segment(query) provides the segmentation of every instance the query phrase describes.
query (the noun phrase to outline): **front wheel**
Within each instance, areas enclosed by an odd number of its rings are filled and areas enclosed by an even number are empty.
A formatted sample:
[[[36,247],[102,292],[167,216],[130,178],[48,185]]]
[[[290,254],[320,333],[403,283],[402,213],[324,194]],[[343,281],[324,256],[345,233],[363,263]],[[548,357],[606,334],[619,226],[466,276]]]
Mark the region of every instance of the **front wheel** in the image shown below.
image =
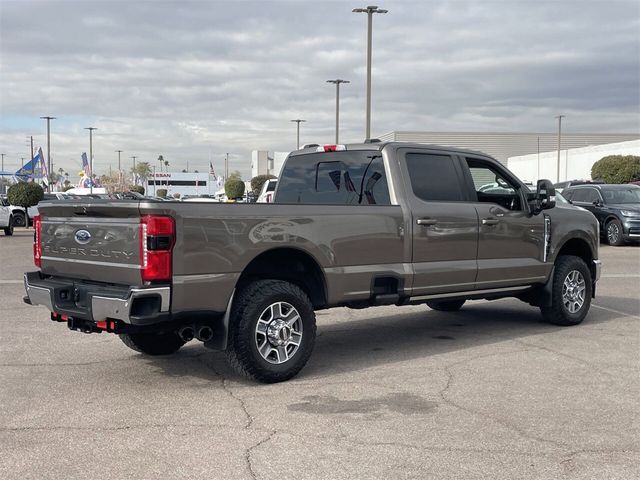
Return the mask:
[[[606,227],[606,231],[607,241],[609,245],[615,246],[619,246],[624,242],[623,235],[623,229],[622,224],[618,219],[613,219],[607,223]]]
[[[451,312],[460,310],[460,309],[464,304],[466,300],[450,300],[448,301],[427,301],[426,303],[428,307],[434,310],[441,311]]]
[[[178,351],[185,343],[174,331],[167,333],[142,333],[120,334],[119,336],[125,345],[135,351],[153,356],[173,354]]]
[[[589,310],[592,294],[592,287],[591,274],[586,264],[582,258],[574,256],[561,256],[556,260],[554,272],[552,291],[552,305],[548,307],[541,307],[541,312],[546,321],[555,325],[566,326],[576,325],[582,322]]]
[[[259,280],[248,285],[241,290],[232,308],[230,326],[230,339],[227,355],[230,364],[238,373],[264,383],[275,383],[290,379],[302,369],[310,357],[315,342],[316,326],[314,310],[307,294],[297,286],[288,282],[277,280]]]

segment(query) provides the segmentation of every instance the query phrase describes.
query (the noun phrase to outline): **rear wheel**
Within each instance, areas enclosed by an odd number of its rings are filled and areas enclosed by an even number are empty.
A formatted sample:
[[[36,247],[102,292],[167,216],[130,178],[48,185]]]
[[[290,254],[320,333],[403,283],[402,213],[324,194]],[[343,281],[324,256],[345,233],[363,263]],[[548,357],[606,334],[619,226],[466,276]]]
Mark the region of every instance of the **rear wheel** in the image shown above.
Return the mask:
[[[608,244],[614,246],[620,246],[623,242],[623,230],[622,223],[617,219],[613,219],[608,222],[606,226],[606,233]]]
[[[445,311],[449,312],[458,311],[464,304],[466,300],[450,300],[448,301],[430,301],[426,302],[428,307],[434,310],[441,311]]]
[[[589,310],[592,294],[592,284],[590,271],[582,258],[574,256],[560,256],[556,261],[555,265],[552,292],[552,305],[548,307],[541,307],[542,315],[547,322],[557,325],[566,326],[576,325],[582,322]]]
[[[24,213],[19,211],[17,212],[14,211],[13,216],[14,221],[13,225],[18,227],[22,227],[26,226],[26,217]]]
[[[185,343],[174,331],[167,333],[142,333],[120,334],[119,336],[125,345],[135,351],[153,356],[160,355],[167,355],[177,352]]]
[[[313,308],[307,294],[295,285],[281,280],[260,280],[247,285],[238,296],[231,311],[230,340],[227,356],[232,367],[241,374],[264,383],[273,383],[288,380],[297,374],[304,366],[310,357],[315,341],[316,326]]]
[[[4,233],[6,236],[10,236],[13,235],[14,229],[13,221],[13,217],[10,217],[8,226],[4,228]]]

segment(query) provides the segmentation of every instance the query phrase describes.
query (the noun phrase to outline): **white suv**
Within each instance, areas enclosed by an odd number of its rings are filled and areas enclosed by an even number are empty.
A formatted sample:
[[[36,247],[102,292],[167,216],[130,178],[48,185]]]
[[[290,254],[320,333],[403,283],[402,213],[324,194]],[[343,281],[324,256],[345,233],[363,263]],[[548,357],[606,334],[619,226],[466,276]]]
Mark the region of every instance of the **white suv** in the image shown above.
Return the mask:
[[[12,210],[7,200],[3,198],[0,198],[0,229],[4,230],[5,235],[10,236],[13,234],[13,229],[14,227]]]

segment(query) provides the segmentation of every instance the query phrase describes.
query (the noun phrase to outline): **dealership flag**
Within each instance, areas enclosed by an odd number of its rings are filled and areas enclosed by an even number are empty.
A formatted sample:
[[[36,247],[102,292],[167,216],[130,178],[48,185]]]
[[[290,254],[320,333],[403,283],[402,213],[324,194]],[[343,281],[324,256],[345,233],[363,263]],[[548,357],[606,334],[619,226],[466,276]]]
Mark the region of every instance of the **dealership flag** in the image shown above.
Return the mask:
[[[210,160],[210,170],[209,174],[213,177],[213,180],[216,181],[217,179],[212,162]]]
[[[82,159],[82,167],[86,177],[88,178],[92,178],[92,176],[91,167],[87,158],[86,152],[83,152],[81,157]]]
[[[42,156],[41,149],[39,149],[36,155],[33,159],[20,168],[15,174],[16,177],[22,180],[26,180],[28,178],[33,178],[35,170],[38,168],[39,164],[42,160]]]
[[[43,153],[41,147],[40,149],[39,147],[37,156],[40,158],[41,170],[43,178],[47,185],[48,185],[49,181],[49,174],[47,164],[44,158]]]

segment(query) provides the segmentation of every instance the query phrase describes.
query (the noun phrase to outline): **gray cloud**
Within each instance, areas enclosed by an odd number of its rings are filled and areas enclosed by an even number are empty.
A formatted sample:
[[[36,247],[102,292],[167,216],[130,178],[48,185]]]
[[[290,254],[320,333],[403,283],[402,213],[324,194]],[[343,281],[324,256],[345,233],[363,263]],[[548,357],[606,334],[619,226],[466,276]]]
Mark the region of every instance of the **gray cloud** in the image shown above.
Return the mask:
[[[24,135],[34,134],[39,144],[44,144],[44,122],[36,118],[47,113],[61,118],[53,123],[52,155],[72,174],[78,170],[80,153],[89,147],[85,126],[97,126],[94,144],[97,171],[115,166],[116,148],[151,162],[161,153],[176,166],[206,169],[211,155],[218,170],[225,152],[231,152],[231,165],[248,176],[250,149],[291,150],[295,141],[295,126],[288,120],[303,117],[302,141],[330,142],[333,137],[334,89],[324,81],[338,76],[352,81],[341,90],[341,137],[346,141],[362,141],[364,128],[365,16],[350,13],[354,2],[109,2],[87,1],[11,2],[0,3],[0,147],[14,164],[24,147]],[[566,131],[640,131],[640,4],[632,1],[547,1],[420,2],[388,1],[382,5],[391,13],[374,17],[374,52],[373,133],[378,134],[393,130],[553,131],[555,113],[566,113]]]

